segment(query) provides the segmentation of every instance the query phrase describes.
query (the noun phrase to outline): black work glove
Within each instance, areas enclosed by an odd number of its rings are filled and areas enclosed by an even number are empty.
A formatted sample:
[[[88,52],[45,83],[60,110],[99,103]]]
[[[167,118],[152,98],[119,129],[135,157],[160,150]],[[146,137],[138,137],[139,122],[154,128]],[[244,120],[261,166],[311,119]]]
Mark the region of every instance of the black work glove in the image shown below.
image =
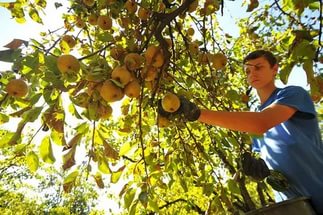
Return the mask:
[[[168,112],[163,109],[161,104],[161,100],[162,99],[158,100],[158,112],[160,115],[169,119],[176,116],[181,115],[187,120],[190,121],[196,121],[199,117],[201,113],[200,109],[192,102],[191,102],[183,96],[179,96],[180,102],[180,106],[178,110],[174,112]]]
[[[264,160],[260,158],[256,158],[252,156],[250,152],[245,152],[242,156],[241,163],[244,174],[251,177],[256,180],[262,180],[266,178],[266,177],[270,175],[270,171],[266,164]]]

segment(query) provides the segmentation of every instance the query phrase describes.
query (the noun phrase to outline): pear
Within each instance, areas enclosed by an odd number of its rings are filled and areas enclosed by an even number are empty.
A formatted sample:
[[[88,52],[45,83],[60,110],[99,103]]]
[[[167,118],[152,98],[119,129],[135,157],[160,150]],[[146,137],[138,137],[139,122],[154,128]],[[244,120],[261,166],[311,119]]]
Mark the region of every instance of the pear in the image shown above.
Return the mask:
[[[133,71],[140,68],[143,62],[144,62],[144,58],[140,55],[137,53],[129,53],[125,56],[124,61],[124,62],[128,70]]]
[[[97,25],[103,30],[110,30],[112,27],[112,20],[109,16],[105,15],[100,15],[97,20]]]
[[[157,126],[161,128],[163,128],[167,127],[171,124],[169,120],[165,117],[161,116],[158,116],[157,121]]]
[[[145,81],[152,81],[156,79],[158,74],[157,68],[150,66],[145,66],[141,71],[141,77],[144,78]]]
[[[149,45],[145,53],[146,64],[149,65],[151,65],[158,68],[159,67],[161,67],[164,63],[164,57],[162,51],[160,47],[153,45]]]
[[[72,37],[74,36],[69,35],[65,35],[62,37],[62,41],[66,42],[69,47],[72,48],[76,45],[76,42],[74,38]]]
[[[178,110],[180,106],[180,101],[176,94],[171,93],[167,93],[162,99],[161,103],[164,110],[168,112],[174,112]]]
[[[217,53],[215,54],[211,57],[212,65],[214,69],[219,70],[224,69],[227,63],[227,58],[224,54],[220,53]]]
[[[119,61],[124,58],[125,54],[126,54],[126,50],[121,46],[117,45],[117,46],[112,47],[110,51],[110,56],[114,59]]]
[[[126,95],[130,98],[138,98],[140,95],[141,87],[138,81],[136,80],[134,80],[132,81],[125,86],[124,91],[125,95]]]
[[[113,111],[112,107],[108,104],[106,105],[102,105],[104,104],[99,103],[97,111],[98,111],[98,116],[99,114],[100,119],[107,119],[111,117]]]
[[[143,20],[147,20],[148,19],[150,15],[150,11],[143,7],[140,7],[138,11],[138,15],[139,19]]]
[[[6,86],[6,92],[11,96],[20,98],[26,96],[28,92],[28,87],[26,83],[21,79],[11,79]]]
[[[77,58],[72,55],[61,55],[57,60],[57,66],[60,72],[63,73],[77,73],[80,69],[80,64]]]
[[[129,83],[132,79],[132,75],[129,71],[125,66],[117,66],[112,72],[111,74],[111,78],[117,81],[124,86]]]
[[[116,85],[110,80],[106,80],[101,87],[99,93],[100,91],[100,95],[105,101],[109,102],[113,102],[121,100],[124,96],[124,94],[121,88],[120,88]]]

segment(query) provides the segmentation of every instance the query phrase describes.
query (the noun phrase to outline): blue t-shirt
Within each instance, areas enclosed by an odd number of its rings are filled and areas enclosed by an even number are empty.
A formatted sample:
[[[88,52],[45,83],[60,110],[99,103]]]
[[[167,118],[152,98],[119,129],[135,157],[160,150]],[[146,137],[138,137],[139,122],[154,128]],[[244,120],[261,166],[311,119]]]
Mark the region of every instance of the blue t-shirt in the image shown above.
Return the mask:
[[[272,104],[277,104],[289,106],[297,109],[296,113],[288,120],[268,130],[262,137],[253,138],[253,150],[259,152],[261,156],[265,161],[269,168],[280,171],[284,174],[290,183],[290,187],[286,192],[276,193],[276,201],[286,200],[294,197],[305,196],[310,197],[315,208],[319,213],[323,213],[323,146],[315,108],[309,94],[303,88],[295,86],[288,86],[288,87],[276,89],[263,105],[259,106],[260,111]]]

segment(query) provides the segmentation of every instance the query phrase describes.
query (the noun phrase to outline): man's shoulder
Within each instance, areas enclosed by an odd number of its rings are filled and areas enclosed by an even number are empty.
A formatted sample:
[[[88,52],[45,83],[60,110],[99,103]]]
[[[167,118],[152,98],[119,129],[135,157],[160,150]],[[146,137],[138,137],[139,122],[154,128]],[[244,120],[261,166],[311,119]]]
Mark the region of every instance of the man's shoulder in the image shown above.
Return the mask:
[[[308,94],[308,93],[304,88],[300,86],[290,85],[291,86],[287,86],[283,88],[280,88],[277,94],[277,95],[290,94],[300,95],[304,94]]]

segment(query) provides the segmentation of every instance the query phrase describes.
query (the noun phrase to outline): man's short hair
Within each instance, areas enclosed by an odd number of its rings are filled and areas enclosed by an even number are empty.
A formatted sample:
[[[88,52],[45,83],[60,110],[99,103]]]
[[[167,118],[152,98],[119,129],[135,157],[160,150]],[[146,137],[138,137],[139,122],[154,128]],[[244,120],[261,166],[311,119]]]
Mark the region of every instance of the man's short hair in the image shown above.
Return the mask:
[[[277,60],[275,56],[272,53],[272,52],[264,50],[258,50],[254,51],[250,53],[244,58],[243,63],[245,64],[247,61],[256,59],[260,57],[263,57],[268,61],[271,66],[275,66],[273,65],[277,64]]]

